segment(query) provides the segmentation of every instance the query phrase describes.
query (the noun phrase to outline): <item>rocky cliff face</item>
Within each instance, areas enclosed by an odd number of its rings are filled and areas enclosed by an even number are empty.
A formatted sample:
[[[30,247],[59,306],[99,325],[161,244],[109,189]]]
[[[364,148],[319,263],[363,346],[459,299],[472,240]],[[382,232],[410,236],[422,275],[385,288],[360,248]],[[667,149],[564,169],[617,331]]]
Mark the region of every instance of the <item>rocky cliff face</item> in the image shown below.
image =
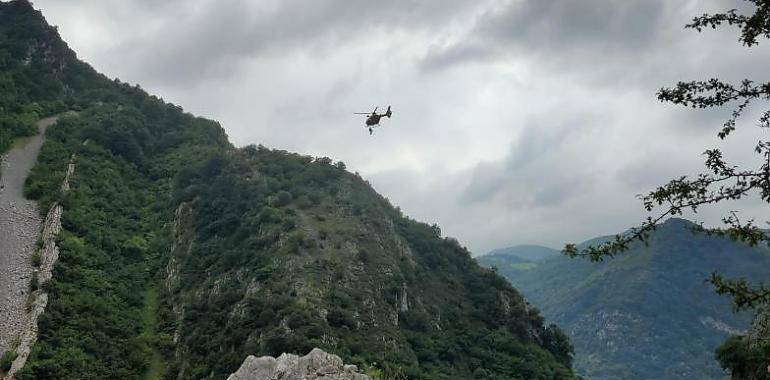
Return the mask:
[[[246,355],[279,355],[284,352],[303,353],[317,346],[339,355],[356,364],[387,363],[404,369],[406,376],[443,379],[502,378],[571,378],[569,344],[556,329],[545,326],[537,311],[494,272],[480,268],[456,240],[443,237],[439,228],[407,219],[363,180],[327,158],[315,158],[257,147],[249,147],[218,156],[177,178],[174,196],[180,203],[173,226],[165,278],[168,315],[173,317],[167,333],[175,338],[177,363],[172,366],[182,379],[199,375],[220,379],[233,371]],[[532,362],[517,360],[518,355],[532,355]],[[497,365],[485,366],[493,357]]]
[[[754,345],[759,345],[768,341],[770,341],[770,305],[766,305],[757,315],[753,323],[748,335],[750,343]]]
[[[370,380],[370,377],[359,373],[357,367],[353,365],[344,365],[342,359],[335,355],[327,353],[320,349],[316,348],[306,355],[301,357],[290,354],[284,354],[277,358],[267,356],[261,357],[249,356],[238,370],[227,378],[229,380],[353,380]]]

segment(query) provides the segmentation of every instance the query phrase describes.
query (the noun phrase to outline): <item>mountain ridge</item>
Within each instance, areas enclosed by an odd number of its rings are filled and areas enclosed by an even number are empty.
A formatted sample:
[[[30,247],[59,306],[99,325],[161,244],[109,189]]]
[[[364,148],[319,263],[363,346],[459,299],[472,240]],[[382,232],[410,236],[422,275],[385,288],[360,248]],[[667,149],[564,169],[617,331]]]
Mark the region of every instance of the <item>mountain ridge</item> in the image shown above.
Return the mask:
[[[559,255],[560,251],[549,247],[529,244],[523,244],[521,245],[516,245],[504,248],[496,249],[490,251],[482,256],[491,256],[502,255],[515,256],[527,261],[532,261],[534,262],[548,259]]]
[[[455,239],[442,237],[439,228],[407,219],[361,177],[347,172],[343,163],[255,146],[234,148],[219,123],[196,117],[134,86],[107,78],[80,61],[27,0],[0,3],[0,74],[19,91],[5,102],[20,107],[38,103],[40,115],[75,109],[46,131],[46,141],[24,191],[45,208],[55,201],[63,205],[62,230],[57,239],[61,252],[51,280],[43,284],[51,299],[39,322],[40,337],[18,379],[61,378],[220,378],[233,372],[249,354],[274,354],[319,346],[365,368],[412,378],[453,379],[472,378],[571,379],[571,345],[557,327],[544,325],[542,317],[504,279],[478,265]],[[70,180],[70,191],[63,193],[58,190],[71,155],[76,153],[78,169]]]
[[[763,268],[770,264],[770,254],[764,249],[747,247],[730,240],[693,232],[694,223],[681,219],[673,219],[660,225],[646,244],[633,244],[629,252],[600,263],[592,263],[586,260],[557,257],[523,269],[490,262],[523,293],[528,300],[541,309],[548,320],[562,326],[576,346],[576,370],[580,375],[593,379],[634,378],[666,379],[689,378],[720,379],[725,375],[714,358],[714,351],[729,335],[746,330],[751,315],[733,313],[729,299],[716,295],[706,281],[715,270],[729,277],[746,277],[755,281],[763,278]],[[580,245],[599,243],[608,237],[587,240]]]

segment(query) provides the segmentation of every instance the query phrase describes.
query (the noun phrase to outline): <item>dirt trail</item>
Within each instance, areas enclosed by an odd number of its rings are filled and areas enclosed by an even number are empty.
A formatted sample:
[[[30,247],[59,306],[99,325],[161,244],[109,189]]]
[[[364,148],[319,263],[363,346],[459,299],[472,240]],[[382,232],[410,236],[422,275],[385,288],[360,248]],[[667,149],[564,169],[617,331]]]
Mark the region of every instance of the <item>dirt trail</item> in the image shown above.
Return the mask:
[[[41,233],[42,220],[37,203],[24,198],[23,191],[24,183],[36,161],[44,140],[45,129],[56,122],[56,118],[45,118],[38,123],[40,134],[29,139],[23,146],[16,146],[2,157],[0,172],[0,353],[13,348],[24,325],[30,281],[34,269],[31,258]]]

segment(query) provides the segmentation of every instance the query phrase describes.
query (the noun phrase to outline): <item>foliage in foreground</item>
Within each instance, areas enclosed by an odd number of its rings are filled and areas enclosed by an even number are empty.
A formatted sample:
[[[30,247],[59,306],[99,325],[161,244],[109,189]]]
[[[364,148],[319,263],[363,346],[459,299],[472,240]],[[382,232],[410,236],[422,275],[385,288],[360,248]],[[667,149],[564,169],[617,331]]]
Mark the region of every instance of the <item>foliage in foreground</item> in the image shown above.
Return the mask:
[[[723,368],[727,368],[731,369],[734,376],[739,379],[766,380],[770,379],[770,373],[767,369],[767,362],[770,355],[770,342],[766,341],[759,344],[754,344],[744,336],[731,336],[716,352],[716,356]]]
[[[570,257],[586,257],[596,262],[627,251],[633,241],[646,241],[659,222],[672,215],[680,215],[687,210],[697,212],[701,207],[755,196],[770,204],[770,141],[760,141],[752,149],[759,157],[756,168],[743,169],[729,163],[720,149],[709,149],[704,152],[707,171],[694,178],[682,177],[675,179],[642,197],[645,209],[650,212],[659,207],[664,209],[655,217],[650,217],[638,227],[605,243],[580,249],[574,244],[568,244],[563,252]],[[713,78],[708,80],[680,82],[674,87],[661,89],[657,94],[660,101],[698,109],[716,108],[735,104],[732,113],[717,134],[719,139],[725,139],[736,129],[738,120],[754,102],[770,100],[770,83],[758,83],[747,78],[737,85]],[[762,38],[770,39],[770,2],[763,0],[746,0],[753,8],[751,13],[745,14],[734,9],[724,12],[696,17],[686,27],[700,32],[704,29],[715,29],[724,25],[740,27],[741,31],[739,41],[748,47],[757,46]],[[751,309],[770,304],[770,288],[764,282],[753,286],[743,278],[727,280],[720,273],[714,273],[710,279],[718,293],[732,297],[736,310]],[[737,213],[733,212],[722,219],[727,228],[721,229],[697,228],[702,232],[714,235],[725,236],[752,246],[761,245],[770,245],[770,232],[756,225],[754,220],[741,221]],[[721,360],[737,376],[748,371],[743,367],[750,365],[740,363],[735,360]],[[764,110],[757,123],[760,128],[770,128],[770,110]],[[738,347],[735,339],[727,343],[720,352],[723,358],[727,350]],[[770,366],[770,356],[766,356],[762,363],[751,362],[763,369]]]
[[[770,202],[770,141],[760,141],[752,149],[760,158],[756,169],[742,169],[727,162],[720,149],[709,149],[704,152],[707,173],[700,174],[694,179],[683,176],[641,197],[645,209],[650,212],[661,206],[663,210],[657,217],[651,217],[640,226],[601,244],[580,249],[574,244],[568,244],[563,252],[570,257],[586,257],[594,261],[599,261],[627,251],[631,242],[638,241],[644,242],[661,221],[670,216],[680,215],[687,210],[697,212],[701,207],[723,202],[738,200],[750,196],[757,196],[765,202]],[[701,81],[679,82],[674,88],[662,88],[657,95],[659,100],[687,107],[702,109],[720,107],[738,102],[737,106],[717,134],[720,139],[725,139],[736,129],[737,121],[753,102],[770,99],[770,83],[758,83],[747,79],[736,85],[715,79]],[[763,0],[749,0],[756,8],[753,14],[741,14],[734,10],[716,14],[707,14],[695,18],[687,27],[701,32],[704,28],[715,28],[725,24],[737,26],[743,30],[739,41],[750,47],[758,44],[761,37],[770,38],[770,3]],[[752,308],[770,302],[770,289],[764,285],[752,288],[743,280],[728,281],[716,273],[711,280],[719,293],[733,296],[736,309]],[[770,232],[757,226],[753,220],[742,222],[734,212],[722,219],[728,227],[724,229],[713,229],[699,228],[701,232],[723,236],[755,246],[761,244],[770,244]],[[760,116],[758,127],[770,129],[770,109]]]
[[[10,370],[13,362],[17,357],[18,356],[15,352],[11,351],[7,351],[0,355],[0,374],[1,374]]]

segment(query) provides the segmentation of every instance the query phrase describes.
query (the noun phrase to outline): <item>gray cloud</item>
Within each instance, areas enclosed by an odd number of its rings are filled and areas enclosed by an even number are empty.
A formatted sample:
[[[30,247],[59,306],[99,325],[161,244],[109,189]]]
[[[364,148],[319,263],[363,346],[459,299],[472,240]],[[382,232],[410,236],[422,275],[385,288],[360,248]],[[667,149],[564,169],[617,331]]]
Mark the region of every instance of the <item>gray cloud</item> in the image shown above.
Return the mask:
[[[529,207],[554,206],[559,204],[583,189],[591,179],[572,169],[567,155],[571,153],[566,145],[570,143],[571,137],[579,133],[585,127],[586,119],[552,124],[531,125],[526,127],[505,158],[497,162],[480,164],[471,171],[469,184],[464,188],[462,200],[466,202],[488,202],[492,199],[497,199],[508,204],[517,209],[525,209]]]
[[[476,24],[467,38],[455,44],[433,51],[426,59],[427,66],[438,66],[442,64],[458,62],[464,59],[475,61],[515,57],[524,54],[544,55],[546,59],[555,59],[562,63],[560,58],[577,55],[605,59],[610,55],[624,54],[632,57],[644,53],[658,38],[664,6],[662,0],[638,0],[620,1],[606,0],[576,1],[542,0],[509,3],[508,6],[492,9],[478,17]]]
[[[292,50],[315,56],[334,54],[339,45],[353,43],[363,45],[380,43],[370,37],[382,33],[395,33],[402,29],[413,33],[442,27],[473,4],[457,0],[443,1],[426,1],[408,0],[389,2],[362,1],[350,2],[342,0],[316,1],[285,0],[281,1],[249,1],[245,0],[211,1],[196,1],[194,6],[184,6],[190,2],[139,2],[139,11],[145,14],[165,14],[154,27],[157,31],[150,36],[139,36],[114,47],[114,59],[119,60],[129,59],[128,67],[150,80],[175,84],[202,79],[216,79],[238,73],[244,61],[280,55]]]
[[[595,1],[574,1],[543,0],[522,2],[497,12],[491,12],[479,21],[477,33],[493,42],[503,45],[523,46],[528,50],[590,50],[604,54],[613,51],[636,51],[647,48],[655,39],[662,13],[663,7],[660,1],[650,0],[631,0],[619,2],[611,0]]]
[[[720,0],[705,0],[698,3],[696,8],[692,3],[660,0],[581,0],[575,1],[543,0],[534,1],[508,2],[506,6],[494,7],[479,15],[466,35],[448,44],[433,46],[423,58],[422,67],[428,71],[442,70],[460,64],[501,63],[526,61],[537,66],[572,76],[574,80],[602,86],[646,86],[652,95],[660,87],[673,84],[677,81],[716,77],[737,82],[746,77],[770,80],[770,74],[765,66],[770,53],[767,49],[747,49],[736,42],[738,37],[737,30],[724,28],[717,31],[707,30],[702,33],[683,29],[694,15],[734,8],[749,8],[746,4]],[[650,78],[659,78],[655,83]]]
[[[739,134],[721,143],[714,135],[729,114],[729,109],[701,112],[659,103],[654,96],[658,88],[684,80],[719,77],[736,81],[746,77],[769,80],[767,43],[751,50],[738,45],[736,30],[693,32],[682,28],[696,14],[734,7],[734,0],[673,1],[661,0],[483,0],[311,1],[289,0],[70,0],[36,0],[44,13],[80,55],[103,73],[133,82],[199,115],[220,120],[237,146],[253,143],[342,160],[412,217],[442,226],[442,230],[478,252],[522,242],[554,246],[623,230],[646,216],[635,197],[676,176],[702,172],[702,150],[720,146],[738,164],[752,163],[755,158],[746,148],[763,136],[749,114],[742,121]],[[389,104],[394,106],[395,115],[371,138],[353,113]],[[762,216],[763,205],[750,202],[706,211],[702,220],[713,221],[732,207]]]

